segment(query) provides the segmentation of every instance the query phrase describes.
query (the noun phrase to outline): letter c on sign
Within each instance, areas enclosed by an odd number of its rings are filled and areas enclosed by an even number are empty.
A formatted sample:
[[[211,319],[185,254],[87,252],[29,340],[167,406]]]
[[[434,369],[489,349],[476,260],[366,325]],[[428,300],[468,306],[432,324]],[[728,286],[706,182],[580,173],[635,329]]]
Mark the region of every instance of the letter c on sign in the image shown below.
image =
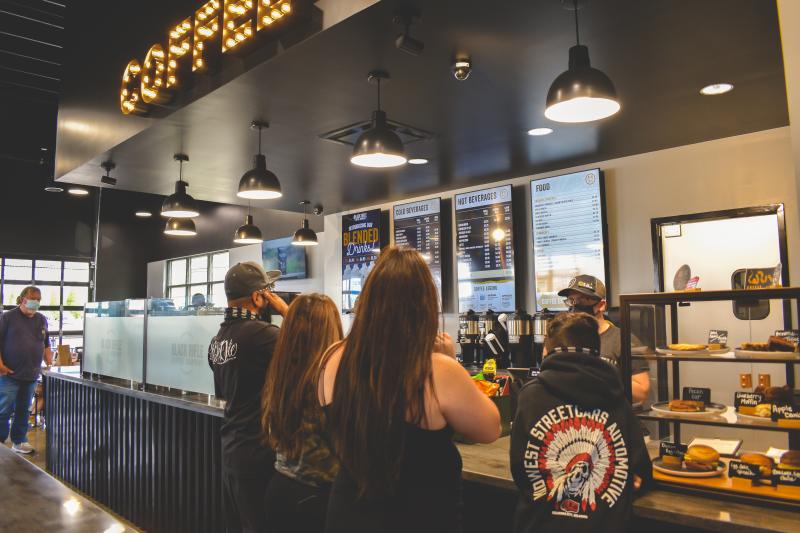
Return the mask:
[[[141,64],[135,59],[129,62],[123,74],[120,92],[120,107],[123,114],[144,114],[147,110],[146,105],[142,102],[140,93],[141,81]]]

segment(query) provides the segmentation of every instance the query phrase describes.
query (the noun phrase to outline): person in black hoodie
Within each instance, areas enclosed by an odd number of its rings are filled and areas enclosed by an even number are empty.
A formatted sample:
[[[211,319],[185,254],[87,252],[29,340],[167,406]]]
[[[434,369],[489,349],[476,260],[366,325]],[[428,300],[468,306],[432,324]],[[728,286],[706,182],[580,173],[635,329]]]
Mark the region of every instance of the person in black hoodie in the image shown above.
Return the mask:
[[[512,430],[510,456],[512,474],[521,494],[515,514],[514,531],[520,533],[618,532],[627,530],[631,515],[634,490],[651,477],[651,465],[639,424],[624,393],[618,370],[599,356],[600,341],[596,319],[584,313],[561,313],[549,325],[540,375],[523,386],[519,394],[517,411]]]
[[[223,421],[220,428],[222,460],[223,505],[228,533],[267,531],[269,526],[263,507],[263,500],[267,486],[274,472],[275,453],[261,443],[263,438],[260,420],[260,398],[266,375],[278,337],[279,328],[269,323],[269,307],[285,317],[287,305],[280,297],[271,292],[270,288],[280,275],[278,271],[265,272],[262,266],[254,262],[244,262],[231,267],[225,276],[225,291],[228,302],[224,320],[209,346],[208,361],[214,376],[216,398],[226,401]]]

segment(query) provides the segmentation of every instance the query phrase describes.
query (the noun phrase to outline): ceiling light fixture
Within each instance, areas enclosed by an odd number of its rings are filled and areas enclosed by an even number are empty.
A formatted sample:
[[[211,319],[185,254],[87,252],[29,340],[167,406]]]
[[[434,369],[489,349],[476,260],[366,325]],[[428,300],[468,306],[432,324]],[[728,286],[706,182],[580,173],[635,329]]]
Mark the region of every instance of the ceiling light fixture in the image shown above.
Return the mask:
[[[197,233],[194,221],[190,218],[170,218],[166,223],[164,234],[172,236],[195,236]]]
[[[366,131],[359,136],[354,146],[351,158],[351,163],[358,166],[373,168],[389,168],[404,165],[407,161],[403,144],[398,135],[387,126],[386,119],[386,113],[381,110],[381,80],[389,80],[389,74],[384,71],[371,71],[368,76],[368,81],[377,85],[377,110],[373,112],[371,128]]]
[[[395,44],[396,48],[409,54],[415,56],[420,56],[424,49],[424,43],[410,36],[410,29],[413,23],[420,18],[420,12],[412,7],[407,6],[398,10],[393,19],[395,23],[401,25],[404,29],[403,33],[399,34],[395,40]]]
[[[248,213],[246,216],[244,225],[240,226],[237,230],[234,237],[234,242],[238,244],[255,244],[263,242],[262,234],[259,228],[254,225],[250,206],[248,203]]]
[[[528,130],[527,134],[531,136],[543,136],[547,135],[552,134],[554,130],[550,128],[546,127],[541,127],[539,128],[535,128]]]
[[[559,75],[551,85],[547,94],[545,116],[550,120],[567,123],[581,123],[590,122],[606,118],[618,112],[621,107],[617,97],[615,88],[609,77],[601,71],[591,67],[588,48],[580,44],[578,20],[578,0],[573,0],[575,16],[576,45],[569,49],[569,69]]]
[[[71,186],[66,190],[70,195],[77,196],[81,197],[89,195],[89,190],[83,187],[77,186]]]
[[[260,200],[280,198],[282,195],[280,183],[276,175],[267,169],[265,156],[261,153],[262,129],[269,127],[269,123],[262,121],[253,121],[251,124],[251,129],[258,129],[258,142],[259,152],[254,158],[254,168],[246,172],[240,180],[237,197],[253,200]]]
[[[110,177],[110,171],[117,167],[113,161],[109,160],[101,163],[101,167],[106,171],[106,174],[100,178],[101,183],[113,186],[117,185],[117,179]]]
[[[152,216],[152,212],[144,210],[140,210],[135,212],[135,216],[141,218],[148,218]]]
[[[59,185],[54,179],[53,177],[50,177],[45,180],[46,182],[44,187],[44,191],[51,193],[60,193],[64,191],[64,188]]]
[[[711,84],[704,87],[700,90],[700,94],[709,96],[716,95],[720,95],[732,91],[734,87],[733,84],[727,83],[714,83],[716,84]]]
[[[305,200],[299,203],[303,206],[303,212],[304,216],[302,226],[294,234],[292,244],[298,246],[314,246],[318,245],[318,239],[316,234],[313,230],[309,228],[309,224],[307,216],[307,207],[310,203],[309,201]],[[318,214],[322,212],[321,206],[315,209],[315,214]]]
[[[425,158],[413,158],[408,160],[408,163],[414,165],[422,165],[426,164],[430,161],[429,160]]]
[[[182,167],[183,163],[189,161],[189,156],[179,153],[174,155],[174,160],[179,162],[179,179],[175,185],[175,193],[167,197],[164,201],[161,208],[161,216],[175,218],[191,218],[199,216],[199,211],[196,200],[185,192],[189,184],[182,179]]]

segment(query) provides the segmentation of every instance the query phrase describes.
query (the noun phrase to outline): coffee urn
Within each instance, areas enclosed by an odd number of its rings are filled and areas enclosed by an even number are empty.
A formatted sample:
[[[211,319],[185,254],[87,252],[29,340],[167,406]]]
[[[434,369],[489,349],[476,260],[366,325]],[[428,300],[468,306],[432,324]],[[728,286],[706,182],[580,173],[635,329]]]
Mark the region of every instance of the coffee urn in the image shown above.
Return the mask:
[[[479,317],[474,311],[471,310],[459,316],[459,329],[458,342],[461,347],[462,362],[463,366],[468,367],[475,366],[482,349],[480,342],[481,338],[480,323]]]
[[[510,358],[510,366],[514,368],[528,368],[533,366],[533,328],[532,317],[522,310],[509,314],[506,323],[508,335],[508,350]]]
[[[499,320],[499,316],[489,309],[481,318],[480,331],[481,329],[482,360],[480,364],[491,358],[495,359],[498,368],[506,368],[509,366],[508,355],[508,338],[506,330]]]
[[[536,313],[533,317],[533,352],[534,364],[530,366],[538,366],[541,364],[543,351],[547,335],[547,330],[550,322],[555,318],[556,314],[545,308],[541,311]]]

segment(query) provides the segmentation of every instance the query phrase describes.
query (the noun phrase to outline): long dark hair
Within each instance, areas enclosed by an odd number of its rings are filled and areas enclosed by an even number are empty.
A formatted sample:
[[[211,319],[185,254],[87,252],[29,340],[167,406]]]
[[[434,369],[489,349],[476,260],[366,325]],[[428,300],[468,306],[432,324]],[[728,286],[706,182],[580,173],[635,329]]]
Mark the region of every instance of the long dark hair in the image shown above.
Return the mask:
[[[320,408],[317,398],[317,377],[321,357],[329,346],[341,340],[343,335],[340,317],[334,302],[328,296],[317,294],[300,295],[293,301],[283,322],[272,360],[267,373],[262,395],[262,424],[267,444],[290,459],[299,459],[303,444],[303,417],[308,411],[319,412]]]
[[[425,390],[432,385],[432,353],[438,326],[437,318],[438,306],[437,290],[429,269],[418,252],[391,246],[384,249],[367,279],[356,305],[354,322],[345,343],[337,374],[329,417],[332,442],[343,466],[357,483],[360,495],[384,495],[390,492],[400,473],[406,423],[420,425],[425,418]]]

